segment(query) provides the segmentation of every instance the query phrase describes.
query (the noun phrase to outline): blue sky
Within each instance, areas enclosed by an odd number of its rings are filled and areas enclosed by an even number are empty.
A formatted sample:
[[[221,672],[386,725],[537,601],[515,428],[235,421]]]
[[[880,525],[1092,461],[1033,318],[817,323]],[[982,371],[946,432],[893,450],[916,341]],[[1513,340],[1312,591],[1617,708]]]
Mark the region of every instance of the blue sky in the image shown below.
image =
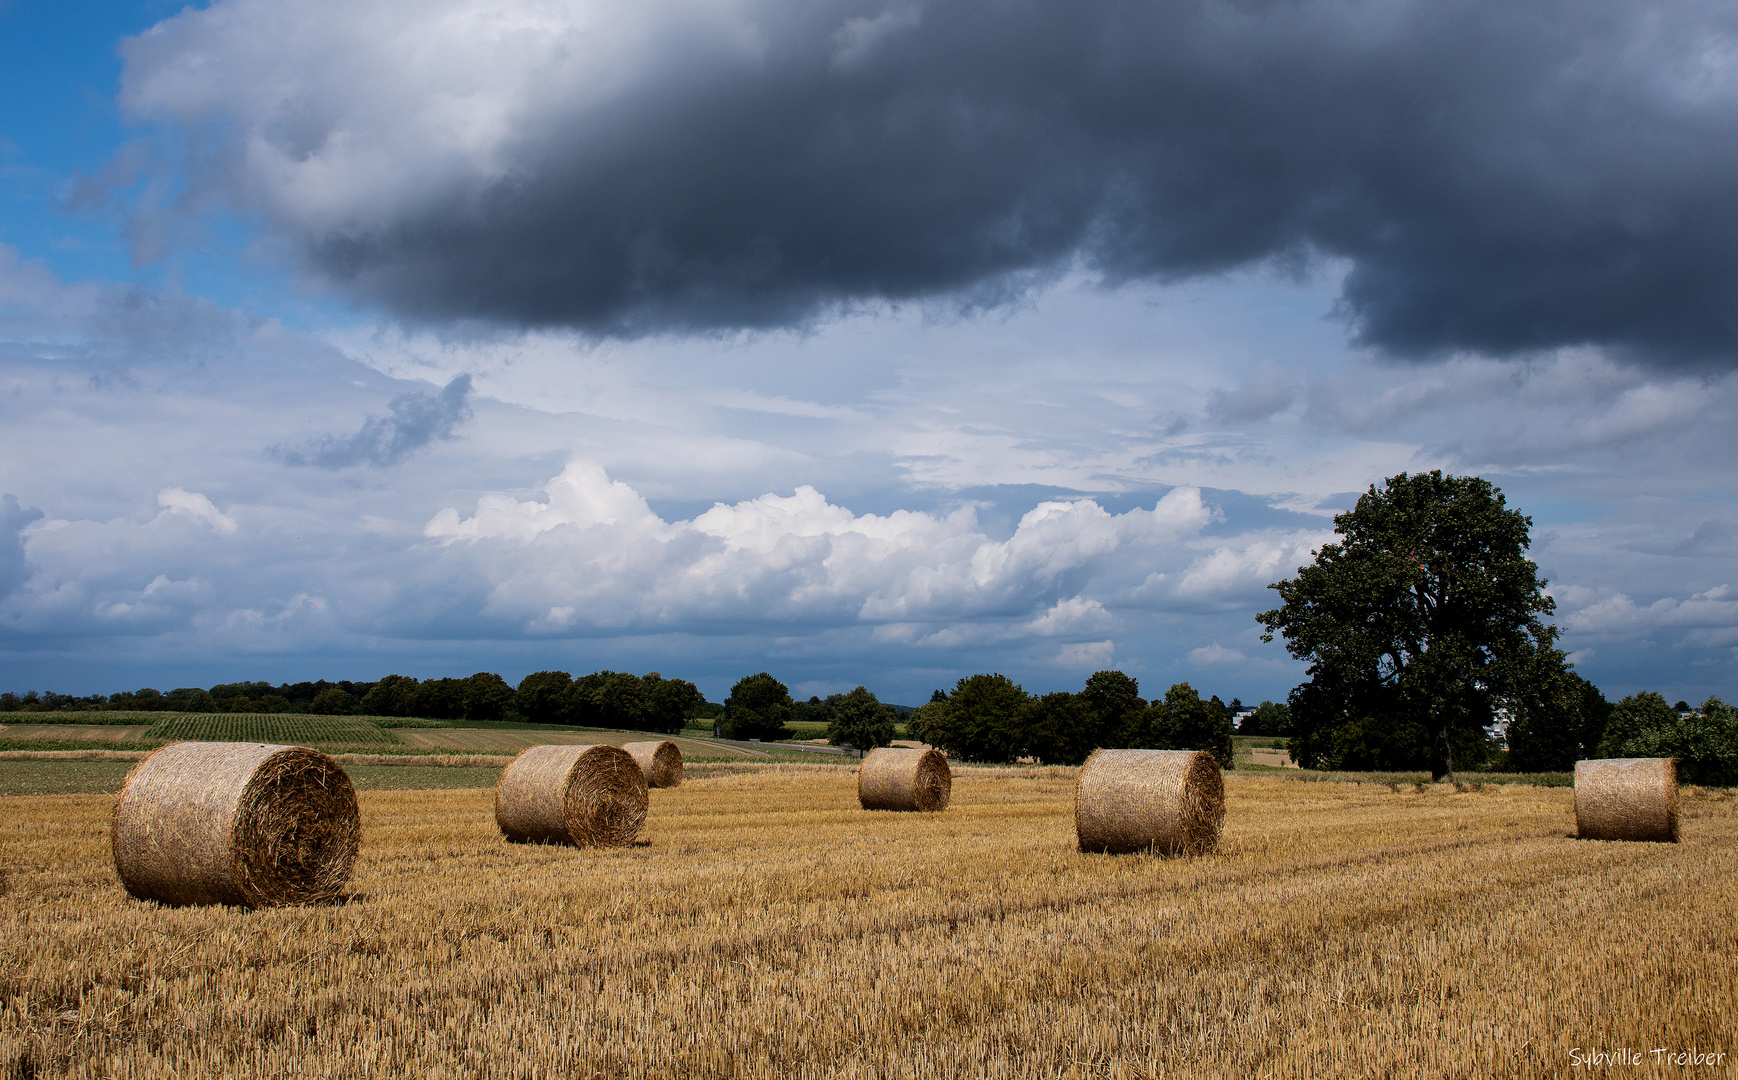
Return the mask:
[[[324,4],[58,5],[13,0],[0,7],[0,532],[0,683],[80,693],[225,682],[622,668],[690,677],[716,698],[740,675],[768,669],[805,695],[865,685],[910,704],[967,673],[999,669],[1034,690],[1076,687],[1093,669],[1122,666],[1154,694],[1176,680],[1244,701],[1282,697],[1302,672],[1252,620],[1363,488],[1403,469],[1484,474],[1527,514],[1577,668],[1614,697],[1643,688],[1690,699],[1738,693],[1738,524],[1732,468],[1738,213],[1732,18],[1711,5],[1670,4],[1643,22],[1618,4],[1084,5],[1065,26],[986,3]]]

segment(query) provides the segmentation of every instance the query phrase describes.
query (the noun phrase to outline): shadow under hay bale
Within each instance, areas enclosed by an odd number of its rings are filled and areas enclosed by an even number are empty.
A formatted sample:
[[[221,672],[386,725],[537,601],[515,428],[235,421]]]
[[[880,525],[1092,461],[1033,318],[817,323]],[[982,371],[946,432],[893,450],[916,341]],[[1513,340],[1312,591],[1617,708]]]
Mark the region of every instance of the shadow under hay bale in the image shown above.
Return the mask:
[[[859,797],[862,808],[872,810],[938,812],[946,809],[951,795],[951,771],[944,755],[933,749],[882,747],[873,750],[862,759],[859,770]]]
[[[1075,813],[1079,849],[1084,852],[1126,853],[1151,850],[1165,855],[1205,855],[1216,849],[1224,817],[1224,787],[1218,760],[1205,751],[1173,751],[1138,749],[1101,749],[1094,752],[1082,768],[1076,782]]]
[[[1675,759],[1669,758],[1579,760],[1575,767],[1575,808],[1578,836],[1583,839],[1670,842],[1679,840],[1679,792]]]
[[[139,763],[125,779],[114,814],[112,837],[114,866],[131,895],[177,905],[218,903],[257,907],[334,902],[343,895],[360,846],[360,816],[354,788],[342,767],[323,754],[309,748],[259,744],[183,742],[162,748]]]
[[[540,745],[523,750],[502,772],[496,791],[496,821],[508,841],[538,843],[567,843],[579,847],[624,846],[633,843],[644,823],[648,807],[647,783],[640,766],[626,750],[606,745]]]
[[[666,740],[625,743],[622,748],[632,756],[643,772],[647,786],[658,788],[673,788],[679,786],[683,778],[683,758],[680,748],[673,742]]]

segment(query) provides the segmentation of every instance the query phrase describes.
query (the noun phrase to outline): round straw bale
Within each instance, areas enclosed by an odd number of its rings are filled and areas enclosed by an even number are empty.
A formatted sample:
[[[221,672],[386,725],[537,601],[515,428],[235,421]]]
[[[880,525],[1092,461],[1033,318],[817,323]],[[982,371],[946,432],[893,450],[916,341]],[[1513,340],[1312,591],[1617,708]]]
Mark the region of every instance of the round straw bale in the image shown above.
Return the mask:
[[[626,750],[608,745],[538,745],[524,750],[503,770],[496,789],[496,815],[499,828],[510,841],[540,843],[570,843],[577,847],[624,846],[633,843],[644,823],[648,807],[647,781],[639,765]]]
[[[872,810],[918,811],[933,812],[946,810],[951,792],[951,772],[944,755],[934,749],[882,747],[871,750],[862,760],[859,771],[859,797],[862,808]]]
[[[1224,792],[1219,763],[1206,751],[1173,751],[1142,749],[1099,749],[1091,755],[1076,778],[1075,807],[1078,844],[1081,851],[1120,853],[1151,850],[1166,855],[1203,855],[1215,850],[1224,818]]]
[[[1675,759],[1667,758],[1578,760],[1575,767],[1575,810],[1579,837],[1585,839],[1674,842],[1679,839],[1678,810],[1679,795]]]
[[[679,747],[673,742],[665,740],[625,743],[622,748],[632,756],[643,772],[648,787],[672,788],[680,785],[683,777],[683,758]]]
[[[360,816],[355,792],[344,770],[327,756],[309,748],[247,743],[184,742],[163,747],[140,762],[125,779],[115,812],[112,836],[114,864],[127,891],[136,897],[178,905],[218,903],[258,907],[327,902],[339,899],[350,876],[360,843]]]

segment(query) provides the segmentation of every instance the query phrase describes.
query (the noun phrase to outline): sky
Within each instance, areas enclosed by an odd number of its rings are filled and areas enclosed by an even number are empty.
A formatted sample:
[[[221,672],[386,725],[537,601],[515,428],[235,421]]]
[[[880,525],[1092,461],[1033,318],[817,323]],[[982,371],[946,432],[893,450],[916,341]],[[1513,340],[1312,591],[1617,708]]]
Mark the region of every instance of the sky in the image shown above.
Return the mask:
[[[718,701],[738,677],[766,669],[803,696],[867,687],[909,705],[973,672],[1001,671],[1034,692],[1077,688],[1093,670],[1122,668],[1153,697],[1180,680],[1228,700],[1282,699],[1304,672],[1254,621],[1363,491],[1391,474],[1430,469],[1485,476],[1525,515],[1571,659],[1609,697],[1656,689],[1672,700],[1738,695],[1738,376],[1738,12],[1717,2],[1582,0],[1088,0],[1059,6],[992,0],[220,1],[204,6],[0,0],[0,688],[84,694],[221,683],[626,669],[689,678]]]

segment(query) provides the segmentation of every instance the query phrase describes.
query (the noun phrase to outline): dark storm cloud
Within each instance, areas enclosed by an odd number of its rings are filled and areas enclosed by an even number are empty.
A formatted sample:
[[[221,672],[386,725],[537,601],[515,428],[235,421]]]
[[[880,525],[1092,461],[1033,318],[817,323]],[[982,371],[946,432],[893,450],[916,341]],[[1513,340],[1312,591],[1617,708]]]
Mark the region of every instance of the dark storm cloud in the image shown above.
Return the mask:
[[[1076,264],[1115,282],[1207,275],[1262,261],[1349,259],[1341,307],[1358,340],[1399,356],[1465,349],[1504,355],[1590,342],[1666,363],[1730,363],[1738,346],[1738,9],[1720,3],[1545,0],[1038,3],[947,0],[912,5],[805,1],[737,5],[735,14],[759,36],[750,50],[669,19],[633,74],[604,93],[520,109],[499,170],[442,185],[405,165],[402,200],[381,199],[380,170],[368,173],[369,198],[317,218],[299,211],[281,182],[220,153],[204,180],[265,214],[328,281],[415,319],[470,319],[621,334],[792,325],[857,302],[942,297],[993,306]],[[339,90],[354,75],[353,102],[292,92],[261,105],[151,91],[159,72],[190,80],[188,55],[222,36],[192,34],[193,21],[129,52],[135,108],[217,123],[231,141],[275,148],[289,173],[399,117],[365,48],[353,72],[322,58],[319,77]],[[402,95],[421,103],[438,89],[420,83]]]
[[[275,449],[276,455],[287,464],[335,469],[364,464],[383,466],[397,464],[432,441],[454,439],[459,426],[470,418],[471,376],[465,373],[452,379],[439,394],[405,393],[391,400],[389,417],[369,416],[355,434],[325,437],[299,449]]]

